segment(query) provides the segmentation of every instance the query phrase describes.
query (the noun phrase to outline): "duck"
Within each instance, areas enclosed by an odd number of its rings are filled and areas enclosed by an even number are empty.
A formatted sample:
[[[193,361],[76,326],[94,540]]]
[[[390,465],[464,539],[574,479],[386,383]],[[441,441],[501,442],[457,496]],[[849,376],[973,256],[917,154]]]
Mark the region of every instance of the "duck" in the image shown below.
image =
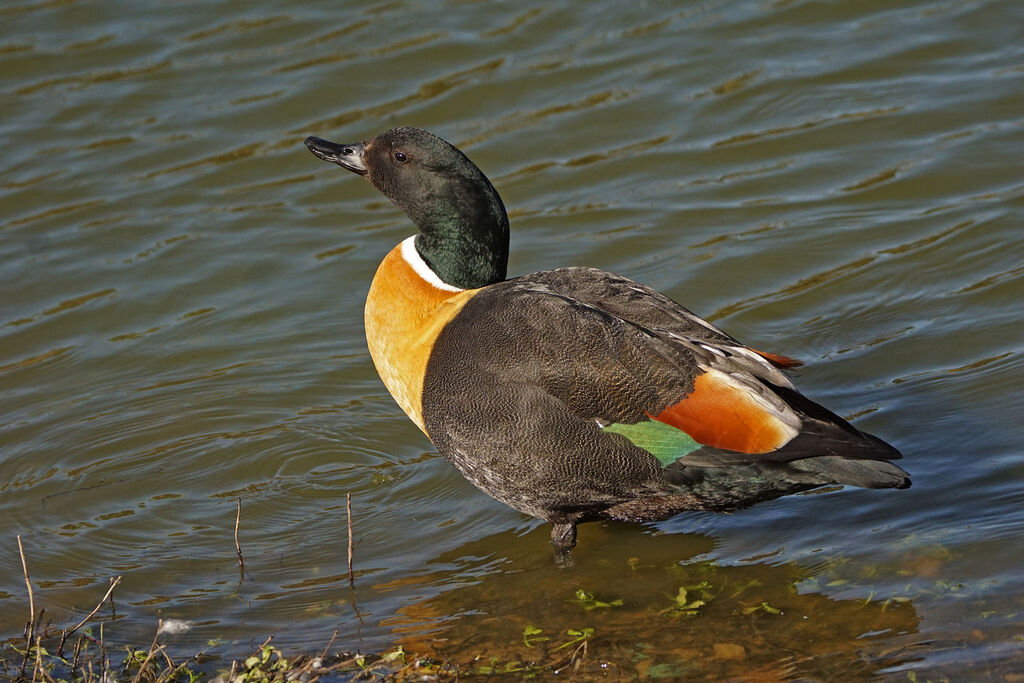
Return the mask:
[[[363,142],[344,144],[308,136],[304,145],[317,157],[361,176],[405,213],[417,231],[386,253],[372,280],[363,311],[367,345],[378,374],[397,404],[454,467],[484,493],[520,512],[550,523],[554,550],[568,552],[577,544],[577,524],[602,520],[651,523],[689,511],[730,511],[826,485],[898,489],[910,486],[909,473],[889,461],[902,457],[897,449],[802,395],[786,373],[800,361],[747,346],[660,292],[628,278],[592,267],[564,267],[508,278],[509,221],[502,199],[486,175],[460,149],[424,129],[398,126]]]

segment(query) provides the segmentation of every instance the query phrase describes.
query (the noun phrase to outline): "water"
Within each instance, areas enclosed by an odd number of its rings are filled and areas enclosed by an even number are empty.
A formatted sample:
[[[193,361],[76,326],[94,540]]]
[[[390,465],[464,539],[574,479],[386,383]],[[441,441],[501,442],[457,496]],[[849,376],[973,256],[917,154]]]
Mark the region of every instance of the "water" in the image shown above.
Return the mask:
[[[21,533],[37,604],[65,628],[85,616],[117,575],[116,620],[103,608],[108,642],[147,644],[160,617],[192,621],[190,631],[161,638],[175,652],[241,656],[272,634],[285,652],[320,652],[337,628],[336,647],[442,655],[472,668],[471,658],[558,663],[576,649],[566,631],[593,628],[583,670],[631,676],[964,676],[997,679],[1024,672],[1024,595],[1021,308],[1024,242],[1021,238],[1024,8],[1011,0],[883,2],[580,3],[422,3],[98,2],[13,2],[0,7],[3,169],[0,173],[0,510],[0,637],[16,644],[29,611],[15,536]],[[546,527],[492,501],[464,482],[394,405],[374,373],[362,337],[361,304],[378,260],[411,231],[404,217],[361,180],[313,158],[300,143],[307,134],[355,142],[399,123],[427,127],[465,149],[501,191],[513,223],[511,274],[570,264],[599,266],[657,287],[752,345],[806,360],[796,382],[804,392],[900,447],[915,485],[907,491],[833,491],[775,501],[732,515],[693,514],[652,525],[584,524],[571,570],[552,565]],[[350,591],[346,563],[345,492],[353,493],[356,578]],[[237,500],[247,576],[240,586],[233,539]],[[704,603],[696,616],[679,608],[679,587]],[[551,640],[522,640],[527,625]]]

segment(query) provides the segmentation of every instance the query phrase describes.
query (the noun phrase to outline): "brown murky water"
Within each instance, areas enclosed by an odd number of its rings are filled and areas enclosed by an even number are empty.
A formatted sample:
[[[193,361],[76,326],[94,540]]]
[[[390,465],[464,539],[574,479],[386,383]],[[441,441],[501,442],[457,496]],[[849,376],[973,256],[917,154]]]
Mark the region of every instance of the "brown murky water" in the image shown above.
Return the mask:
[[[542,3],[132,2],[70,0],[0,5],[3,168],[0,174],[0,637],[15,644],[29,612],[15,536],[21,533],[37,602],[60,626],[77,622],[118,576],[116,619],[103,611],[108,642],[149,643],[158,618],[184,620],[191,628],[162,638],[173,651],[242,656],[271,633],[284,651],[320,651],[337,629],[337,645],[373,652],[391,648],[454,659],[470,670],[531,673],[530,664],[559,667],[576,654],[583,672],[628,677],[961,677],[1017,680],[1024,672],[1022,309],[1024,105],[1024,5],[1010,0],[887,2]],[[545,527],[490,500],[463,481],[394,405],[374,373],[362,340],[361,305],[376,263],[411,230],[404,217],[362,181],[314,159],[300,143],[307,134],[358,141],[399,123],[427,127],[464,148],[494,181],[513,218],[511,274],[570,264],[599,266],[653,285],[753,345],[807,360],[796,381],[805,392],[900,447],[916,484],[909,491],[831,491],[780,500],[732,515],[688,514],[656,525],[583,525],[573,568],[553,566]],[[344,493],[353,494],[357,581],[348,589]],[[247,575],[239,587],[233,535],[238,498]]]

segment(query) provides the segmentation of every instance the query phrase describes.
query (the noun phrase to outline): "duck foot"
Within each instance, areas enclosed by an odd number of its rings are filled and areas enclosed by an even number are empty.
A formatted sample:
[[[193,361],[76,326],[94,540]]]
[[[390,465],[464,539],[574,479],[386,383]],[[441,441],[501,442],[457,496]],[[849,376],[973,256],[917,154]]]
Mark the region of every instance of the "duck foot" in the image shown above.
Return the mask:
[[[570,567],[574,564],[571,552],[576,544],[577,536],[576,523],[552,523],[551,540],[554,550],[554,559],[557,566],[565,568]]]
[[[568,523],[552,523],[551,540],[552,545],[557,549],[571,550],[576,545],[577,537],[576,523],[570,522]]]

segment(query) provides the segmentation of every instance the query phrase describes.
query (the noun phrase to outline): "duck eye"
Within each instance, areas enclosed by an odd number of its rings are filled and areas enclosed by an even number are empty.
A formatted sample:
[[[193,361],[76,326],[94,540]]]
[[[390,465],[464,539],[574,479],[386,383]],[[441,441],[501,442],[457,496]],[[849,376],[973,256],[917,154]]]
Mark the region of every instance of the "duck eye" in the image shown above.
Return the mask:
[[[394,159],[400,163],[406,163],[408,160],[407,156],[403,152],[397,151],[393,155]]]

